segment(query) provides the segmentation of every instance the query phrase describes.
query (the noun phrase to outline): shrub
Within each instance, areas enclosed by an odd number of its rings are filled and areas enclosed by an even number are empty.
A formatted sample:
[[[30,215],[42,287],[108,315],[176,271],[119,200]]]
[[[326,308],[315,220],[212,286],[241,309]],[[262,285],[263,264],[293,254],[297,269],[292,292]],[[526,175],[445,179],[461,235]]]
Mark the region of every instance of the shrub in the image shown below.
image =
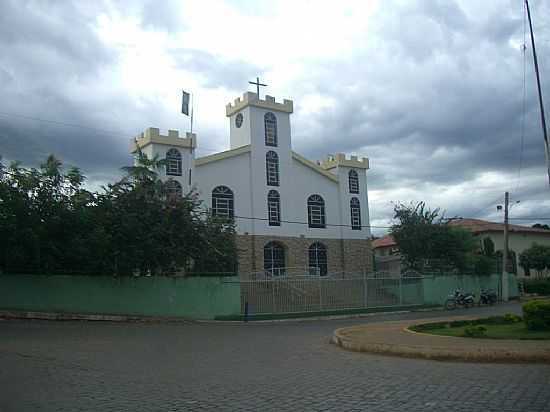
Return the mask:
[[[458,321],[453,321],[449,322],[449,327],[460,327],[464,326],[471,325],[472,321],[468,320],[456,320]]]
[[[523,305],[523,317],[528,329],[533,330],[550,330],[550,301],[530,301]]]
[[[503,321],[504,319],[504,323],[515,323],[523,321],[521,317],[511,313],[506,313],[504,316]]]
[[[487,329],[483,326],[479,325],[476,326],[472,325],[471,326],[467,326],[464,331],[464,336],[467,337],[484,337],[486,333]]]
[[[550,278],[548,279],[534,279],[524,280],[524,291],[527,293],[536,293],[542,295],[550,295]]]

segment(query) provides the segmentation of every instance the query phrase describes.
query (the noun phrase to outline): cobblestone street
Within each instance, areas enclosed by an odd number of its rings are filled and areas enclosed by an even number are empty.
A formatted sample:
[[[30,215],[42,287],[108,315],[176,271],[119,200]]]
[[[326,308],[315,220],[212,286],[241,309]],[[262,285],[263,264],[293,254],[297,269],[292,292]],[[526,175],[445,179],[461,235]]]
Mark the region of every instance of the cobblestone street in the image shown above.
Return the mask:
[[[397,411],[550,411],[550,365],[452,363],[378,356],[348,352],[328,343],[334,328],[361,323],[448,315],[444,311],[370,316],[363,319],[237,324],[137,323],[18,321],[0,321],[0,411],[182,411],[186,410],[305,411]],[[492,309],[473,309],[481,314],[520,310],[518,304]]]

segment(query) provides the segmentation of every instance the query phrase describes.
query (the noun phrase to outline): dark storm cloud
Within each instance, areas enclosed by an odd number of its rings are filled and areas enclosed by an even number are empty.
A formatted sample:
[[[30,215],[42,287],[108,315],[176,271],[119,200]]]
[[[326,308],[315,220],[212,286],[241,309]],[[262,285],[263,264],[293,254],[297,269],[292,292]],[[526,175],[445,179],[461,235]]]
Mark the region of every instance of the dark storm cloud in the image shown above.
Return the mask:
[[[312,81],[320,86],[320,94],[335,97],[336,106],[319,113],[318,120],[324,124],[319,129],[321,134],[309,151],[319,155],[338,147],[345,151],[360,151],[368,153],[371,148],[383,145],[388,148],[386,156],[404,149],[417,154],[424,164],[428,162],[425,174],[421,170],[417,178],[454,181],[485,170],[507,170],[515,160],[520,141],[522,114],[522,62],[520,50],[509,45],[513,36],[522,30],[520,18],[504,18],[504,27],[496,28],[496,15],[481,21],[470,21],[456,3],[445,1],[419,7],[392,11],[380,24],[378,36],[385,38],[388,30],[398,46],[398,60],[394,53],[369,47],[356,61],[365,61],[365,65],[333,63],[332,67],[317,73]],[[541,165],[540,142],[536,135],[540,129],[536,116],[538,106],[533,88],[528,83],[524,167]],[[440,148],[458,149],[444,157],[444,163],[453,162],[467,166],[461,169],[449,168],[438,173],[431,173],[438,160],[429,158]],[[473,36],[487,26],[492,26],[491,45]],[[448,46],[453,42],[440,39],[450,39],[455,35],[463,37],[460,46]],[[413,40],[402,33],[416,31],[416,36],[425,40]],[[399,22],[399,37],[392,25],[386,25],[388,20]],[[464,48],[462,56],[453,55],[453,47]],[[539,53],[550,53],[549,45],[541,45]],[[339,69],[339,76],[326,79]],[[425,53],[438,54],[428,60]],[[518,24],[513,30],[510,24],[511,20]],[[528,72],[528,79],[533,82],[532,72]]]
[[[95,161],[100,168],[108,165],[112,159],[111,152],[98,153],[97,147],[107,148],[112,142],[112,137],[98,136],[84,128],[69,128],[53,123],[38,122],[27,117],[37,117],[93,127],[95,122],[92,114],[95,108],[90,106],[86,100],[77,98],[71,90],[80,90],[93,96],[94,91],[85,87],[92,84],[101,68],[113,62],[114,56],[89,27],[97,10],[65,2],[37,2],[5,1],[0,3],[0,47],[3,51],[0,57],[0,82],[4,81],[0,118],[0,150],[5,158],[17,159],[27,164],[38,165],[48,153],[55,153],[84,167],[95,168]]]
[[[177,68],[195,73],[201,77],[203,86],[210,88],[223,87],[232,90],[240,90],[243,85],[243,79],[253,78],[264,71],[258,66],[247,63],[242,60],[228,59],[203,51],[192,49],[174,49],[170,51],[171,56],[175,59]]]

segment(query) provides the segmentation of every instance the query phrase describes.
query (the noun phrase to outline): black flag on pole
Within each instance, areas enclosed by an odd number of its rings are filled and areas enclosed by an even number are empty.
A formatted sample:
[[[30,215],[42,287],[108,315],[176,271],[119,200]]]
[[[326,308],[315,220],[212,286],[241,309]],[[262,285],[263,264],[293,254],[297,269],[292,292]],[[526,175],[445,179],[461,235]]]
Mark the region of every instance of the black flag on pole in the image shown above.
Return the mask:
[[[190,94],[182,90],[182,108],[181,110],[183,114],[188,115],[189,115],[189,110]]]

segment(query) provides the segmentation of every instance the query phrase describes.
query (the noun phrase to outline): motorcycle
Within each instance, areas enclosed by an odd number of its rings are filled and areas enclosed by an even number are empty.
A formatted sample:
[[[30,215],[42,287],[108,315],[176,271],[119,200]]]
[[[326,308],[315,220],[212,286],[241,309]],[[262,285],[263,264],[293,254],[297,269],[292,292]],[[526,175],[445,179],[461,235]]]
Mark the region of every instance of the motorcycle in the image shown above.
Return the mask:
[[[490,289],[482,289],[480,292],[479,306],[483,305],[481,304],[494,305],[497,301],[498,297],[495,291]]]
[[[456,289],[455,292],[449,295],[445,303],[445,309],[450,310],[454,309],[458,306],[461,306],[467,308],[474,306],[475,294],[471,293],[463,293],[460,289]]]

